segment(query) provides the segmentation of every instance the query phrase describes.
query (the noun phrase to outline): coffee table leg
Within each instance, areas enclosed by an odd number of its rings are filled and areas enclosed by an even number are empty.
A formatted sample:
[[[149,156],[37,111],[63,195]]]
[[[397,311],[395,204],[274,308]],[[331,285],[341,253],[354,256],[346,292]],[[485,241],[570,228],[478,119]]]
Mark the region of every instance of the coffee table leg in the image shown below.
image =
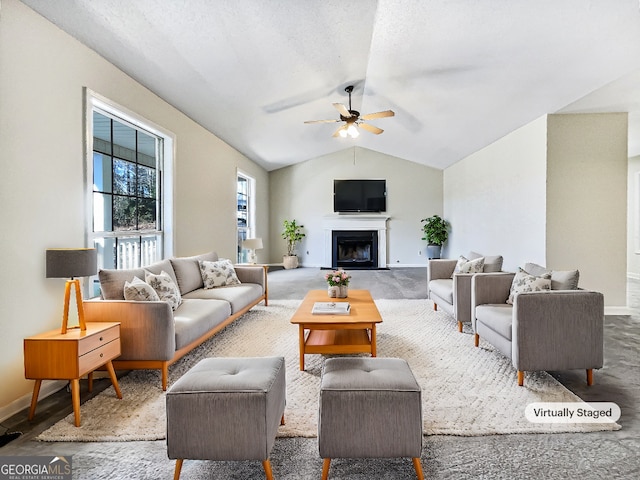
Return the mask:
[[[304,328],[302,324],[300,324],[299,327],[299,339],[300,361],[300,370],[304,372],[304,342],[305,344],[304,337]]]
[[[377,353],[376,331],[376,324],[374,323],[372,324],[371,333],[371,353],[372,357],[376,357]]]

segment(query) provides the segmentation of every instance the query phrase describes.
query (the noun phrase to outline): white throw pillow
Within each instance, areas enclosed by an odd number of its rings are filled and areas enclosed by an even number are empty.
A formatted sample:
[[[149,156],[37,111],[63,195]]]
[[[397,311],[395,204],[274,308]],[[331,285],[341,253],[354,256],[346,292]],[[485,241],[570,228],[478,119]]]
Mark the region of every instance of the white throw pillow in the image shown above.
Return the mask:
[[[199,261],[200,269],[205,289],[209,289],[224,286],[237,285],[241,283],[237,276],[233,265],[229,259],[221,259],[217,261]]]
[[[145,272],[145,281],[150,285],[151,285],[158,295],[159,299],[168,303],[175,311],[182,302],[181,294],[176,284],[168,273],[163,270],[160,274],[154,274],[149,272]]]
[[[508,304],[513,304],[516,295],[523,292],[546,291],[551,290],[551,273],[545,273],[539,276],[531,275],[526,271],[519,267],[517,272],[514,277],[512,283],[509,296],[506,302]]]
[[[142,301],[161,301],[155,290],[148,284],[139,278],[135,276],[131,282],[126,281],[124,287],[124,296],[125,300]]]
[[[478,273],[483,272],[484,262],[484,257],[480,257],[472,260],[468,260],[465,256],[460,256],[457,263],[453,273],[452,277],[457,273]]]

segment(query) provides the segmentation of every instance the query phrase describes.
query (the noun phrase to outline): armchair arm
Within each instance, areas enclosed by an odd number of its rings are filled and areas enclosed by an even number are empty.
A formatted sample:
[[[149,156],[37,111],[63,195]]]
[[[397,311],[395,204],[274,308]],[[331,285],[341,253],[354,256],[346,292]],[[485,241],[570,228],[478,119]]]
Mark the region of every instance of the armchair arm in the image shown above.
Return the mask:
[[[473,275],[471,290],[472,313],[477,305],[505,303],[509,296],[510,289],[515,273],[509,272],[496,272],[492,273],[477,273]]]
[[[428,261],[427,281],[438,279],[442,279],[451,278],[455,269],[456,263],[457,265],[457,260],[451,259],[432,259]]]
[[[515,368],[522,371],[531,370],[561,370],[602,368],[603,362],[604,296],[598,292],[579,290],[555,290],[548,292],[528,292],[517,295],[514,302],[512,330],[512,358]]]
[[[427,298],[431,298],[429,286],[431,280],[451,278],[458,260],[444,259],[432,259],[428,260],[427,279]]]
[[[86,322],[120,322],[121,344],[121,355],[117,360],[160,360],[164,361],[172,359],[175,353],[175,331],[173,313],[169,304],[163,301],[154,302],[117,300],[88,300],[83,302],[85,318]]]
[[[472,313],[471,306],[471,291],[472,279],[475,274],[467,273],[456,273],[453,278],[453,293],[454,311],[456,319],[459,323],[467,323],[471,322]]]

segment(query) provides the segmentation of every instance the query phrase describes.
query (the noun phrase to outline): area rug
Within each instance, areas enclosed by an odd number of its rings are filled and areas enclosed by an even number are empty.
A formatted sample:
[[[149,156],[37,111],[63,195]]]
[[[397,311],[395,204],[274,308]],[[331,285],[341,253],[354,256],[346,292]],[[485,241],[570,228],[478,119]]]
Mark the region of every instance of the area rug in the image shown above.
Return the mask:
[[[532,402],[578,402],[582,401],[546,372],[527,373],[524,387],[517,387],[516,372],[509,361],[486,343],[475,349],[472,334],[458,332],[454,320],[443,312],[435,312],[429,300],[376,300],[383,321],[378,327],[378,357],[401,357],[407,360],[422,389],[423,407],[423,432],[428,435],[477,436],[499,434],[579,432],[616,430],[621,427],[616,424],[550,424],[530,423],[525,417],[525,407]],[[173,383],[204,357],[285,356],[286,362],[287,399],[285,413],[286,424],[278,429],[281,437],[314,437],[317,433],[318,397],[322,364],[326,356],[306,355],[304,372],[299,371],[298,328],[289,321],[301,301],[284,300],[270,302],[268,307],[256,307],[170,368],[169,385]],[[74,427],[72,413],[38,436],[41,441],[124,441],[165,439],[165,393],[161,390],[160,374],[156,371],[133,371],[119,380],[124,399],[118,400],[110,387],[81,406],[82,426]]]

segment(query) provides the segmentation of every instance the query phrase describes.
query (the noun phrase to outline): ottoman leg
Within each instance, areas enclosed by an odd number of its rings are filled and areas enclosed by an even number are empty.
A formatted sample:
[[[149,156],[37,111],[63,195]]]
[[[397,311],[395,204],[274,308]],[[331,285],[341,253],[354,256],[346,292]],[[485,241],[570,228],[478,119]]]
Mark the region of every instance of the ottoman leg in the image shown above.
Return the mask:
[[[424,477],[420,460],[420,458],[415,457],[412,459],[418,480],[424,480]]]
[[[262,460],[262,464],[265,472],[266,480],[273,480],[273,476],[270,461],[271,460],[267,459],[263,461]]]
[[[327,480],[330,466],[331,459],[329,458],[325,458],[323,462],[322,476],[322,480]]]
[[[174,473],[174,480],[178,480],[180,476],[182,466],[183,462],[183,459],[177,459],[176,462]]]

